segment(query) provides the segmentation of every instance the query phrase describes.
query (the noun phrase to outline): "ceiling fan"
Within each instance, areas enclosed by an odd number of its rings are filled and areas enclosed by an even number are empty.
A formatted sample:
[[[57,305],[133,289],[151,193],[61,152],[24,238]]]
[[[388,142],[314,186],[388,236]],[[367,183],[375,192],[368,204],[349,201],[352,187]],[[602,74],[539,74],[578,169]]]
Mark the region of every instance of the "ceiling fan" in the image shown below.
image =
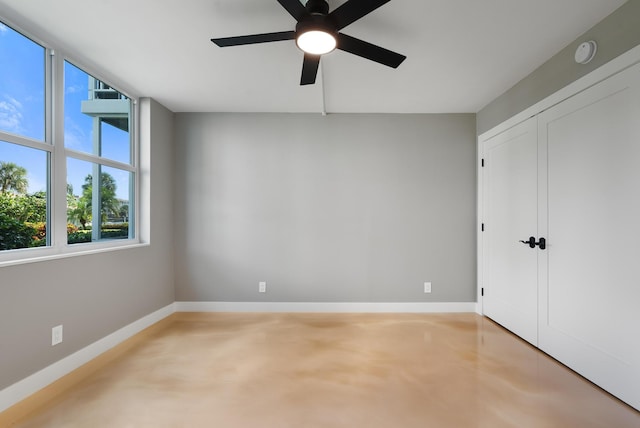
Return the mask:
[[[304,57],[300,85],[314,84],[321,56],[336,49],[342,50],[396,69],[406,58],[405,56],[339,32],[340,30],[368,14],[391,0],[349,0],[330,13],[328,3],[324,0],[308,0],[304,6],[299,0],[277,0],[297,22],[295,30],[232,37],[216,38],[210,40],[220,47],[224,47],[280,41],[295,39],[297,45],[304,53]]]

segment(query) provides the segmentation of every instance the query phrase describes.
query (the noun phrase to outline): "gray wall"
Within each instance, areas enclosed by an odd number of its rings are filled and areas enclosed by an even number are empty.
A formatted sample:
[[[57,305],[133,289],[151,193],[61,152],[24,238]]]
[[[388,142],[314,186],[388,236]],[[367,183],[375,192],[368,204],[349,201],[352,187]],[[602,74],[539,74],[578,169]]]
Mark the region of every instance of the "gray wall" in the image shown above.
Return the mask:
[[[479,111],[477,115],[477,134],[481,134],[557,91],[632,48],[640,44],[640,0],[630,0],[566,47],[513,87]],[[588,65],[581,65],[574,62],[574,54],[578,44],[588,40],[595,40],[598,44],[597,56]]]
[[[187,113],[176,115],[176,301],[382,302],[475,301],[475,116],[471,114],[432,115],[350,114],[247,114]],[[433,294],[423,294],[423,281],[433,281]],[[256,292],[260,280],[268,281],[268,293]]]
[[[172,150],[173,114],[160,105],[149,100],[142,100],[143,108],[152,124],[150,161],[151,179],[151,246],[115,251],[0,268],[0,390],[10,385],[136,320],[174,301],[172,234],[173,223],[172,202]],[[51,348],[51,327],[64,324],[64,343]]]

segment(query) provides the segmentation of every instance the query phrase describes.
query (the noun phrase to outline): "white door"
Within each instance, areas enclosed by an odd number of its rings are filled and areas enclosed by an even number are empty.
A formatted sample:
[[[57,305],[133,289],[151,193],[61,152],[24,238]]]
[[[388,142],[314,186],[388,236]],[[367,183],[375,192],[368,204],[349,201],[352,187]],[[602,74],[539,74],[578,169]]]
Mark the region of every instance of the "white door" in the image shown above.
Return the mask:
[[[537,258],[538,249],[519,242],[533,237],[537,240],[537,135],[536,119],[532,118],[484,142],[483,147],[483,216],[484,230],[482,238],[483,253],[482,286],[484,290],[483,313],[531,343],[537,345]]]
[[[547,237],[548,249],[541,253],[539,292],[539,347],[544,351],[633,406],[640,410],[640,65],[620,73],[540,114],[538,122],[540,173],[539,192],[540,234]]]

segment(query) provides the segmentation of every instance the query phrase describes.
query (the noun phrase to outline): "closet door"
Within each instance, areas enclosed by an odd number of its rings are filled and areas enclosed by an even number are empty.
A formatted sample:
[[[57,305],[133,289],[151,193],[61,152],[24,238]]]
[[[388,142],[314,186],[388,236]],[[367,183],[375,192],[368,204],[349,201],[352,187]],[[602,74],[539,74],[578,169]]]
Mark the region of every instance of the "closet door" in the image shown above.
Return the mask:
[[[483,314],[537,346],[537,249],[518,241],[526,241],[531,237],[537,238],[537,129],[534,117],[484,142],[483,147],[483,221],[485,228],[483,235],[483,271],[482,285],[484,289]]]
[[[539,347],[557,359],[633,406],[640,409],[640,65],[626,70],[540,114],[538,122],[540,172],[539,197],[540,234],[549,238],[547,250],[541,253],[539,292]]]

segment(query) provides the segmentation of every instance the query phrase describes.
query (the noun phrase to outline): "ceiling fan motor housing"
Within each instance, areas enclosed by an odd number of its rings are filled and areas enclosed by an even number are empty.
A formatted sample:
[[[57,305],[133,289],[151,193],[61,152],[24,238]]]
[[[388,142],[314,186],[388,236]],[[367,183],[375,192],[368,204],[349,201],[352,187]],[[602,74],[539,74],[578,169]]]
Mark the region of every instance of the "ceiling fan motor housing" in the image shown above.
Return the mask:
[[[305,8],[309,14],[314,15],[327,15],[329,12],[329,7],[328,3],[324,0],[308,0],[305,6]]]
[[[296,35],[298,36],[309,31],[321,31],[329,34],[336,38],[338,33],[333,23],[328,19],[329,7],[328,3],[324,0],[308,0],[305,6],[308,14],[299,20],[296,26]]]

